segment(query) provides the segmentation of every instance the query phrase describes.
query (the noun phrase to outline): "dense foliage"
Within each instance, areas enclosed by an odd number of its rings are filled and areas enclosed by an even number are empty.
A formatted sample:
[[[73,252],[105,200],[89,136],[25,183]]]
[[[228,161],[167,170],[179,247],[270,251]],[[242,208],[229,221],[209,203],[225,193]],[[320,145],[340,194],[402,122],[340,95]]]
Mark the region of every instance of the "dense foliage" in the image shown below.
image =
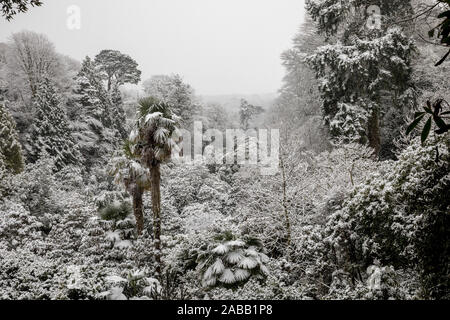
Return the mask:
[[[291,46],[281,57],[286,71],[277,99],[267,108],[254,101],[238,98],[235,110],[219,104],[204,104],[180,75],[157,75],[143,83],[138,95],[128,94],[124,85],[138,84],[141,76],[136,60],[115,50],[103,50],[92,60],[87,56],[81,64],[58,54],[46,36],[26,31],[15,34],[7,44],[0,46],[0,233],[0,299],[449,299],[450,134],[443,126],[448,118],[448,60],[435,69],[435,62],[443,56],[442,48],[420,41],[415,32],[428,33],[429,26],[417,17],[445,8],[446,1],[427,0],[428,9],[416,6],[416,1],[384,0],[369,1],[381,9],[380,29],[368,27],[375,23],[365,0],[307,0],[307,16]],[[258,165],[213,163],[206,153],[188,161],[180,156],[192,153],[182,143],[178,126],[190,130],[194,120],[202,120],[204,130],[274,128],[280,130],[279,164],[275,175],[262,175]],[[233,141],[233,150],[246,150],[244,156],[251,156],[244,143],[253,143],[256,137]],[[200,145],[205,151],[213,147],[216,137]]]

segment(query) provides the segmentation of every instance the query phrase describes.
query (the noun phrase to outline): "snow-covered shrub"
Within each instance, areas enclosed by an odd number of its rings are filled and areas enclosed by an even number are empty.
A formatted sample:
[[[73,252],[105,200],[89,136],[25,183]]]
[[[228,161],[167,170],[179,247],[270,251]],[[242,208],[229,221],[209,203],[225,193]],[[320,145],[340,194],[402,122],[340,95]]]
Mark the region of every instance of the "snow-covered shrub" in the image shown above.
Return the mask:
[[[0,268],[0,299],[23,299],[27,300],[34,299],[45,299],[43,300],[55,299],[59,294],[56,283],[60,282],[57,278],[61,276],[58,273],[60,267],[57,262],[48,260],[25,250],[15,251],[17,250],[0,250],[2,268]]]
[[[368,267],[366,273],[368,278],[366,283],[369,291],[366,295],[366,298],[371,299],[404,299],[406,298],[400,288],[400,284],[398,280],[398,276],[394,268],[390,266],[381,266],[373,265]]]
[[[147,271],[135,269],[135,270],[122,272],[122,276],[114,275],[107,276],[105,279],[109,284],[110,290],[100,293],[100,297],[104,297],[110,300],[129,300],[127,299],[136,300],[149,299],[158,295],[161,293],[161,285],[157,279],[146,276]]]
[[[449,135],[436,137],[436,143],[429,143],[422,147],[417,139],[400,156],[397,162],[386,163],[386,168],[379,173],[371,175],[366,182],[356,187],[343,204],[342,209],[336,211],[331,217],[327,225],[329,235],[325,241],[331,261],[350,274],[352,278],[358,278],[360,274],[376,260],[380,261],[381,265],[391,265],[397,269],[415,268],[421,275],[424,297],[442,298],[447,296],[450,285],[448,271],[449,256],[448,235],[450,228],[449,212],[450,200],[448,196],[450,188],[450,144]],[[439,157],[435,151],[439,149]]]
[[[53,175],[54,161],[49,158],[41,157],[36,163],[27,165],[26,170],[20,174],[13,176],[10,181],[10,191],[7,193],[20,202],[33,214],[38,215],[43,215],[47,213],[51,213],[59,209],[56,205],[58,195],[56,189],[56,183],[55,178]]]
[[[365,128],[369,117],[369,113],[362,107],[360,105],[348,103],[337,103],[337,111],[332,119],[327,119],[330,129],[330,133],[334,136],[342,136],[346,142],[358,142],[365,134],[366,128]]]
[[[54,175],[55,179],[60,182],[60,187],[67,191],[79,190],[82,191],[85,185],[83,179],[83,171],[82,167],[76,166],[66,166],[63,168]]]
[[[302,278],[297,275],[291,268],[292,263],[287,262],[285,259],[270,259],[266,264],[269,271],[265,281],[252,277],[245,283],[237,287],[231,287],[217,286],[206,291],[206,294],[204,298],[215,299],[238,300],[288,300],[309,299],[313,298],[308,293],[308,287],[301,282]]]
[[[130,204],[127,202],[124,202],[120,203],[113,203],[108,205],[101,210],[100,211],[100,217],[104,220],[113,220],[115,221],[124,219],[131,214],[132,209]]]
[[[67,299],[75,300],[98,299],[98,295],[103,292],[108,288],[107,284],[104,278],[111,270],[100,264],[81,264],[77,265],[64,262],[58,259],[51,259],[41,254],[35,254],[27,250],[11,250],[5,251],[0,248],[0,255],[2,258],[2,267],[0,271],[0,298],[5,299],[46,300],[50,299],[54,300]]]
[[[45,220],[30,213],[23,205],[11,202],[10,200],[0,204],[0,242],[5,248],[12,249],[18,248],[24,246],[28,246],[35,245],[36,243],[44,238],[44,234],[48,229],[45,223]]]
[[[251,279],[241,287],[231,289],[231,288],[222,287],[218,287],[208,291],[205,296],[206,299],[217,300],[262,300],[283,299],[283,295],[279,293],[276,293],[276,287],[271,284],[269,279],[263,284],[259,281],[255,279]],[[294,296],[301,299],[300,295],[294,292]],[[293,291],[296,289],[292,287]]]
[[[243,241],[235,238],[231,233],[225,233],[216,236],[214,243],[209,244],[206,251],[200,254],[197,258],[197,269],[201,272],[203,285],[207,287],[221,286],[228,287],[236,287],[248,281],[250,277],[262,280],[270,273],[265,265],[270,260],[261,250],[263,249],[260,241],[252,238],[248,238]]]
[[[81,300],[92,300],[99,299],[102,293],[108,288],[108,284],[105,278],[108,273],[111,272],[109,268],[105,268],[102,264],[76,265],[67,264],[61,268],[63,273],[62,277],[63,281],[59,283],[63,294],[56,298],[60,299]]]
[[[374,300],[392,300],[417,299],[416,286],[418,282],[411,270],[403,271],[397,271],[391,266],[387,266],[371,265],[361,274],[361,278],[356,280],[352,278],[351,274],[340,269],[332,273],[332,281],[329,287],[328,293],[324,295],[324,299],[343,300],[341,299]]]
[[[229,195],[230,187],[228,183],[220,179],[220,176],[216,174],[211,174],[205,166],[201,164],[195,165],[181,165],[174,168],[168,168],[163,174],[163,186],[164,192],[162,193],[165,198],[169,199],[172,205],[181,213],[186,206],[196,203],[203,203],[207,202],[210,208],[226,214],[231,204]],[[165,179],[168,183],[164,183]]]
[[[180,215],[182,222],[182,227],[184,232],[189,233],[194,233],[203,231],[208,230],[223,218],[223,215],[219,212],[209,207],[209,203],[205,202],[206,203],[197,203],[190,205],[186,206],[183,210]]]
[[[100,166],[94,166],[86,180],[85,192],[90,202],[95,204],[98,210],[100,210],[112,203],[125,201],[129,196],[123,188],[114,183],[114,177],[109,174],[106,166],[102,165]]]

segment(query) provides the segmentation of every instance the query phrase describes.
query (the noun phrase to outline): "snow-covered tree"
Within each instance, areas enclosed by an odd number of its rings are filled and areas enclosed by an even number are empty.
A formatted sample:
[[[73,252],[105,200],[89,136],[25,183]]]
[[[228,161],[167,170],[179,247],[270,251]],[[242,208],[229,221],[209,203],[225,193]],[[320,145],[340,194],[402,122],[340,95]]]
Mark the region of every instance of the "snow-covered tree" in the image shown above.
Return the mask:
[[[333,136],[369,144],[376,152],[384,157],[392,157],[392,141],[386,138],[393,135],[390,131],[399,132],[406,111],[414,106],[414,97],[411,80],[411,62],[414,45],[411,37],[398,27],[392,27],[392,23],[411,12],[410,1],[400,1],[382,0],[373,2],[381,9],[382,15],[373,16],[366,2],[354,0],[328,0],[324,1],[308,0],[307,10],[318,23],[318,29],[331,39],[339,38],[338,40],[320,48],[312,55],[307,58],[321,82],[319,88],[323,101],[322,109],[324,118]],[[390,128],[386,123],[392,124]]]
[[[282,63],[286,70],[286,73],[283,79],[283,85],[280,91],[280,95],[276,102],[279,109],[278,116],[283,118],[285,125],[290,125],[287,121],[294,122],[297,127],[301,121],[302,122],[308,118],[320,115],[320,109],[318,89],[318,81],[316,80],[313,72],[305,61],[306,56],[312,54],[319,46],[323,44],[323,39],[317,36],[314,23],[310,17],[306,14],[306,20],[301,26],[299,31],[293,40],[293,47],[283,53],[281,57]]]
[[[153,217],[153,226],[155,246],[155,258],[157,265],[156,272],[160,275],[162,270],[161,265],[161,192],[160,188],[161,178],[161,173],[160,169],[162,164],[170,160],[173,151],[177,146],[173,139],[173,134],[177,131],[177,127],[179,117],[173,113],[170,105],[160,101],[153,97],[143,99],[139,101],[139,118],[136,122],[136,126],[130,134],[130,142],[134,144],[132,152],[138,156],[143,166],[149,169],[150,173],[151,187],[151,193]]]
[[[202,115],[204,118],[203,125],[207,128],[222,130],[224,133],[227,128],[231,128],[233,127],[231,123],[231,118],[224,107],[220,104],[212,103],[213,104],[208,104],[202,108]]]
[[[430,31],[428,35],[433,36],[437,30],[437,32],[442,44],[446,46],[450,46],[450,9],[450,2],[447,0],[436,0],[442,4],[442,11],[437,17],[445,20],[438,24],[439,25]],[[437,67],[442,64],[450,55],[450,49],[436,64]]]
[[[64,69],[60,56],[56,53],[54,45],[50,41],[47,36],[30,31],[24,31],[13,34],[8,44],[10,49],[7,52],[7,66],[9,73],[10,80],[16,80],[13,84],[15,88],[10,88],[17,91],[28,98],[28,96],[34,96],[41,81],[46,77],[56,78],[60,76]]]
[[[27,150],[31,161],[34,162],[39,159],[42,152],[46,152],[55,159],[55,165],[58,170],[69,164],[79,164],[81,156],[77,146],[71,134],[71,129],[64,110],[61,105],[59,98],[55,90],[54,86],[49,79],[44,79],[38,88],[34,102],[37,110],[28,138]]]
[[[76,86],[75,86],[73,99],[78,103],[77,110],[80,117],[91,117],[101,122],[104,126],[109,127],[113,123],[112,119],[111,104],[106,90],[104,90],[102,80],[92,60],[88,57],[86,57],[82,64],[81,69],[75,79]]]
[[[110,98],[112,106],[111,107],[111,114],[113,123],[113,127],[117,129],[120,133],[122,137],[126,137],[127,132],[125,128],[126,122],[126,117],[123,100],[121,92],[117,83],[115,83],[112,90],[110,94]]]
[[[27,12],[30,6],[33,7],[42,5],[42,1],[38,0],[2,0],[0,4],[1,4],[1,11],[6,20],[10,21],[16,14],[20,13]]]
[[[22,149],[21,145],[19,141],[18,134],[15,128],[15,121],[9,113],[5,105],[0,102],[0,157],[6,169],[15,173],[19,173],[23,170],[24,166],[24,162],[22,154]]]
[[[240,121],[241,127],[245,130],[249,129],[249,122],[255,117],[263,112],[264,110],[263,108],[259,106],[255,106],[251,104],[246,100],[241,98],[241,102],[239,111]]]
[[[340,205],[330,218],[327,225],[328,236],[325,241],[327,256],[335,263],[335,267],[343,269],[356,279],[359,273],[377,261],[384,265],[391,265],[397,269],[415,268],[421,276],[422,298],[443,298],[448,296],[449,288],[448,267],[449,251],[448,240],[450,199],[447,195],[450,189],[450,165],[449,157],[450,145],[449,134],[437,136],[435,141],[426,143],[423,147],[418,137],[400,156],[398,161],[384,163],[380,171],[371,175],[351,192],[350,196]],[[436,160],[436,146],[441,152]]]
[[[114,83],[119,86],[127,83],[136,84],[140,81],[141,71],[137,69],[138,65],[136,61],[132,59],[129,55],[124,54],[116,50],[102,50],[95,58],[95,63],[103,74],[102,76],[107,82],[107,91],[110,92],[113,88]]]
[[[180,75],[175,74],[173,75],[162,75],[154,76],[143,83],[144,89],[147,94],[171,105],[174,113],[178,115],[181,119],[181,123],[184,127],[188,127],[192,122],[200,107],[195,98],[195,91],[189,84],[185,83]]]
[[[111,92],[107,92],[104,87],[101,75],[101,71],[89,57],[86,57],[82,64],[81,69],[75,79],[76,84],[71,102],[75,104],[71,108],[73,113],[77,115],[83,121],[88,121],[90,117],[101,122],[104,127],[117,130],[123,138],[127,135],[125,129],[126,119],[121,94],[118,83],[113,82]]]
[[[123,154],[117,156],[112,159],[112,164],[110,172],[114,177],[116,183],[124,185],[127,191],[132,197],[134,216],[135,214],[137,234],[141,235],[144,228],[143,193],[151,188],[150,171],[142,166],[139,160],[139,155],[135,153],[137,150],[136,146],[127,140],[124,145],[123,150]]]
[[[328,143],[327,129],[323,126],[320,107],[321,103],[320,95],[318,90],[319,82],[316,78],[314,72],[305,60],[306,57],[314,52],[324,42],[323,37],[317,36],[315,24],[307,14],[305,20],[300,27],[298,32],[294,38],[292,48],[283,52],[281,57],[283,65],[286,71],[283,79],[283,83],[278,96],[273,106],[268,110],[267,123],[270,127],[280,128],[283,148],[290,150],[294,145],[312,148],[320,153]]]

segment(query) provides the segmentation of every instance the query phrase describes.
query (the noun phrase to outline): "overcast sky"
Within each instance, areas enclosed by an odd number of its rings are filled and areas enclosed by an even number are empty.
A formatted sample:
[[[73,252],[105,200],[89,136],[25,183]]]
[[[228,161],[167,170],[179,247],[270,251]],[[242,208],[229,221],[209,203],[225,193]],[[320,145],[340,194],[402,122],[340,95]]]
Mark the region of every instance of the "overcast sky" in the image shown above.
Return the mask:
[[[43,0],[44,4],[41,8],[32,8],[28,13],[18,15],[10,23],[0,18],[0,42],[6,41],[11,33],[26,29],[46,34],[55,45],[58,52],[63,53],[81,61],[86,55],[95,56],[101,49],[115,49],[132,56],[139,64],[144,80],[152,75],[178,73],[195,88],[198,94],[248,94],[276,92],[280,87],[284,71],[281,65],[280,54],[290,47],[291,41],[303,19],[304,0]],[[72,4],[81,8],[81,29],[71,30],[67,26],[68,15],[67,10]]]

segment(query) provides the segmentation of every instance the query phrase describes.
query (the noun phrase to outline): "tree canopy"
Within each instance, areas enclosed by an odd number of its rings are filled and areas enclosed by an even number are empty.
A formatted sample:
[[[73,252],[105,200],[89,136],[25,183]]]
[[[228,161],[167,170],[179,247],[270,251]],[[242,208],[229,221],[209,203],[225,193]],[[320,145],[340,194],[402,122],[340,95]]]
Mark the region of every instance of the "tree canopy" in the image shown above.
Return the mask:
[[[43,4],[42,1],[38,0],[0,0],[0,3],[2,14],[6,19],[8,21],[10,21],[16,14],[26,12],[28,11],[29,7],[41,6]]]
[[[102,50],[95,58],[95,62],[101,72],[104,72],[103,77],[107,82],[107,88],[108,92],[112,89],[114,84],[117,85],[122,85],[126,83],[137,84],[141,79],[141,71],[137,69],[138,65],[137,62],[128,55],[124,54],[119,51],[115,50]]]

